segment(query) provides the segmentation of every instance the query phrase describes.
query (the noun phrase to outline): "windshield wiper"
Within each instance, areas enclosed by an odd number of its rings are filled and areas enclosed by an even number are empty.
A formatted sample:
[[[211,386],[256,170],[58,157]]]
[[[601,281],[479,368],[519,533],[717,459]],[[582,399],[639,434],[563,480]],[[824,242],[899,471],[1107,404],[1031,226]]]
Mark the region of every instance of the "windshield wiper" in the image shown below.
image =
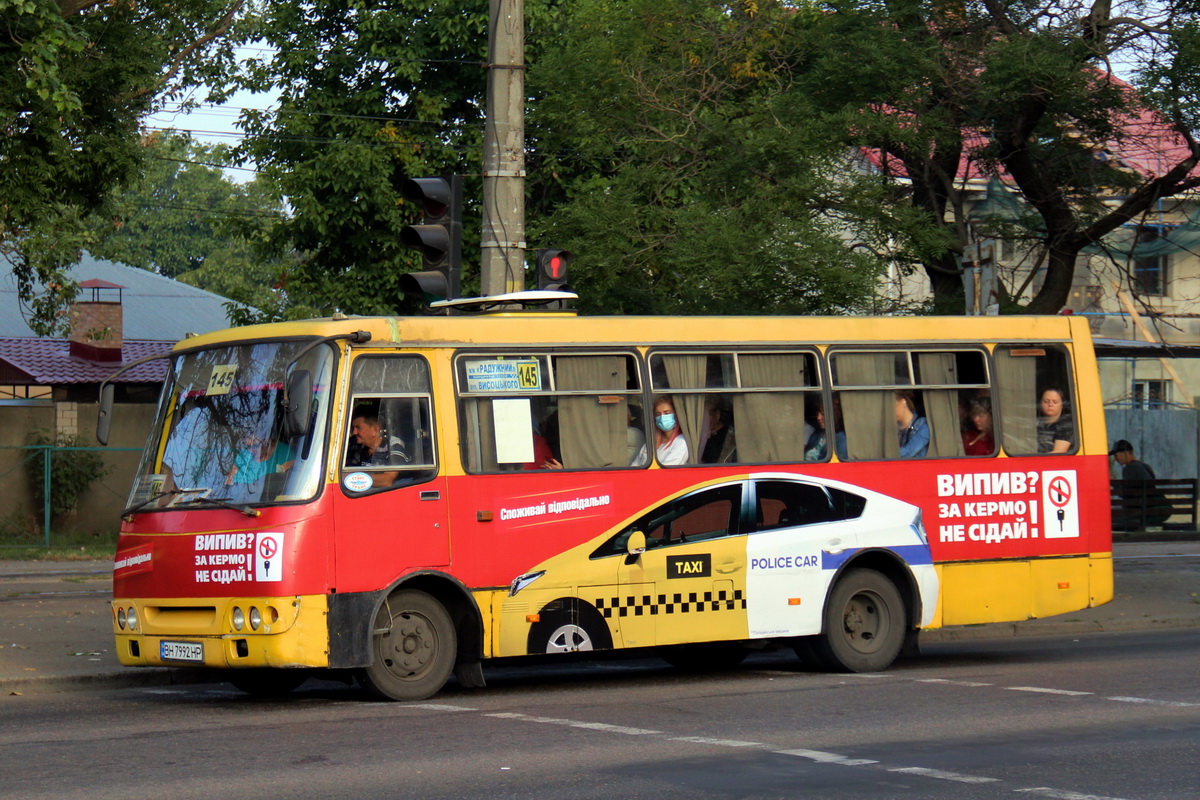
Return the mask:
[[[120,513],[122,517],[134,514],[151,504],[164,497],[177,495],[185,493],[188,490],[176,489],[172,489],[155,493],[145,500],[127,508]]]
[[[247,516],[254,517],[261,516],[261,511],[245,504],[241,504],[230,502],[227,498],[197,497],[176,504],[176,507],[187,506],[193,506],[198,504],[207,503],[237,511]]]

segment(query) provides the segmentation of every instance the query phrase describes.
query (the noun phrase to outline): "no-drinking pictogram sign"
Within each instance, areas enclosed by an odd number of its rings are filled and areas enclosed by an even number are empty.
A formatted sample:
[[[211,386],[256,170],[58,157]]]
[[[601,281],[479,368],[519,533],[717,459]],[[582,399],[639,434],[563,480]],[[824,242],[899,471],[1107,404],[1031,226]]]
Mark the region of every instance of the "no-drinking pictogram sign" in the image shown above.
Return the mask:
[[[1048,480],[1048,499],[1051,504],[1058,508],[1065,508],[1069,503],[1073,495],[1071,483],[1063,477],[1059,476]]]
[[[278,551],[278,542],[273,538],[262,537],[258,544],[259,556],[264,559],[269,559],[275,556]]]
[[[1042,492],[1041,534],[1046,538],[1075,538],[1080,536],[1076,471],[1072,470],[1044,471],[1040,477]]]

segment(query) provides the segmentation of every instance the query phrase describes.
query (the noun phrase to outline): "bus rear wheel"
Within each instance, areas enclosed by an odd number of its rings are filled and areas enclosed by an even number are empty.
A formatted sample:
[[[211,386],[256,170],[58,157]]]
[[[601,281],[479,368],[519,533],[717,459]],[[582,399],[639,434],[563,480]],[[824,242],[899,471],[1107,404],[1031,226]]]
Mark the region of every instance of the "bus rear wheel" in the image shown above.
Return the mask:
[[[422,700],[431,697],[443,687],[452,672],[456,656],[456,635],[452,620],[444,607],[429,594],[416,590],[398,590],[388,597],[376,615],[372,633],[372,664],[359,672],[360,681],[369,693],[381,699],[404,701]]]
[[[813,642],[813,649],[828,669],[847,672],[871,672],[886,669],[898,656],[905,639],[906,617],[904,601],[895,585],[881,573],[870,569],[852,569],[845,574],[833,588],[825,611],[824,634]]]

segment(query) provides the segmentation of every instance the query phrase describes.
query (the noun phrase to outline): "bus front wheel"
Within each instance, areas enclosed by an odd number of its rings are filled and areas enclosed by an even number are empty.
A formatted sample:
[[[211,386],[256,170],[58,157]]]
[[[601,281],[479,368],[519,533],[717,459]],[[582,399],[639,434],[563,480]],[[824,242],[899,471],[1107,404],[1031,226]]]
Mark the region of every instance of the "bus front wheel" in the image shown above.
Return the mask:
[[[429,594],[415,590],[399,590],[389,596],[376,614],[372,634],[372,664],[359,672],[360,681],[369,693],[382,699],[411,701],[429,698],[442,688],[452,672],[456,656],[456,635],[452,620],[443,606]]]
[[[813,641],[813,649],[828,668],[846,672],[871,672],[886,669],[897,657],[905,640],[906,618],[904,602],[895,585],[881,573],[870,569],[851,569],[833,587],[825,612],[824,635]]]

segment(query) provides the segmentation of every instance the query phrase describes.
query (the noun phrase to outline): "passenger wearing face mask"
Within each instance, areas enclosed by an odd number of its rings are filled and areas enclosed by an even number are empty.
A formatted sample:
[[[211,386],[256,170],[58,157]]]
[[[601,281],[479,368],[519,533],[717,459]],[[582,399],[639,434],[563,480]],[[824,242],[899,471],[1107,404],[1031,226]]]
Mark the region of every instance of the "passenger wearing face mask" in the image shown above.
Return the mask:
[[[689,448],[679,426],[672,398],[663,396],[655,400],[653,407],[655,426],[655,451],[658,462],[664,465],[682,465],[688,462]]]

